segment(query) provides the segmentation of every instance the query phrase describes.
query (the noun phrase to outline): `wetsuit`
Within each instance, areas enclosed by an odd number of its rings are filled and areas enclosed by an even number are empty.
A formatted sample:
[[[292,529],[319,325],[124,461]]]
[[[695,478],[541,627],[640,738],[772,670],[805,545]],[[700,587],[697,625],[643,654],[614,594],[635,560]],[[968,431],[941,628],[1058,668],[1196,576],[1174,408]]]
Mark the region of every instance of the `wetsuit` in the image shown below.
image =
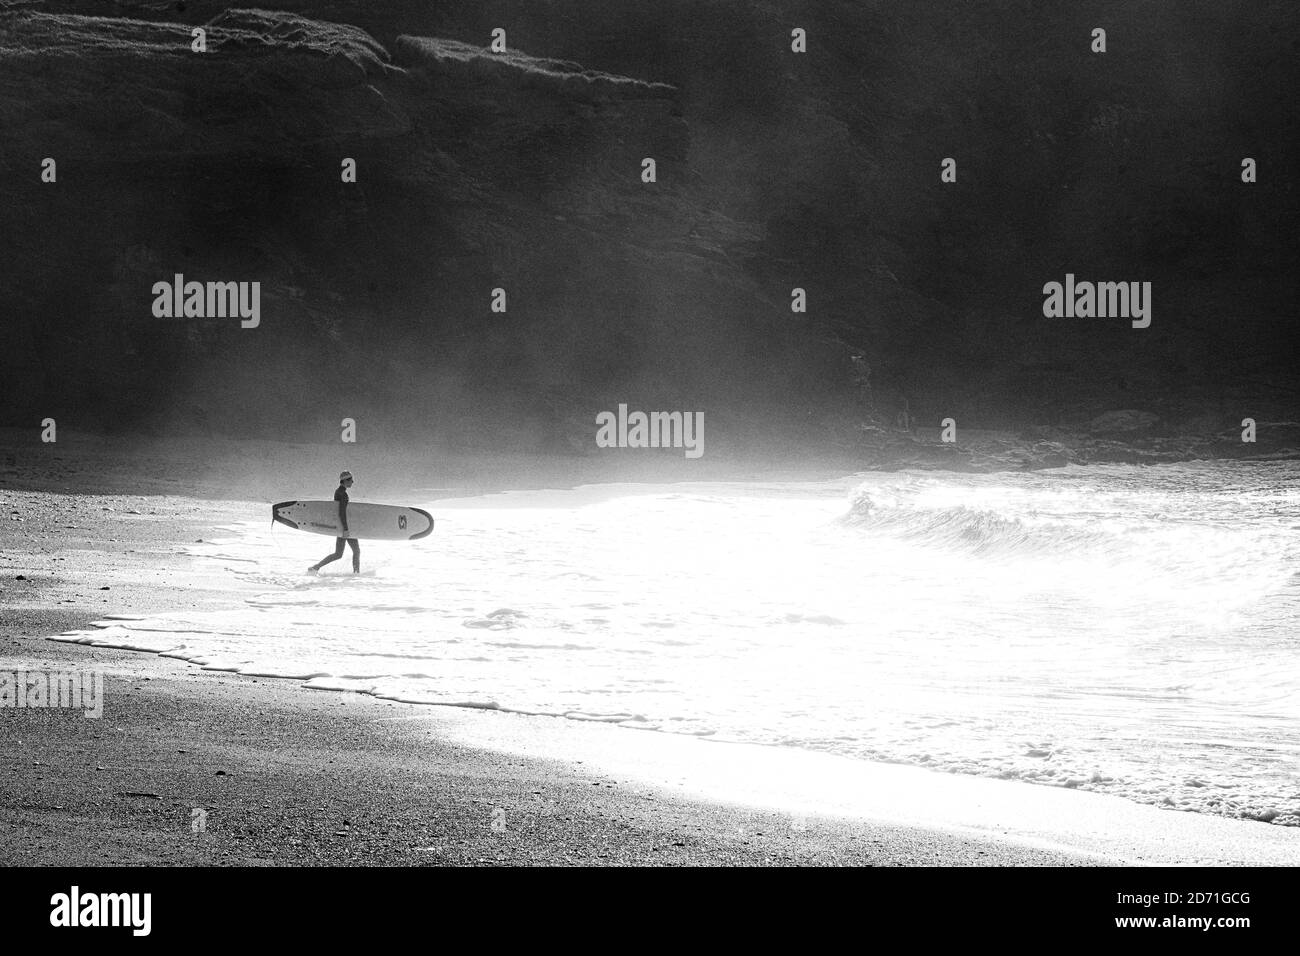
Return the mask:
[[[354,538],[337,537],[335,552],[313,566],[313,570],[318,570],[325,565],[341,558],[344,554],[345,542],[351,547],[353,568],[354,574],[359,572],[360,555],[359,542]],[[338,504],[340,524],[346,533],[347,530],[347,506],[349,497],[345,486],[341,482],[333,497]]]

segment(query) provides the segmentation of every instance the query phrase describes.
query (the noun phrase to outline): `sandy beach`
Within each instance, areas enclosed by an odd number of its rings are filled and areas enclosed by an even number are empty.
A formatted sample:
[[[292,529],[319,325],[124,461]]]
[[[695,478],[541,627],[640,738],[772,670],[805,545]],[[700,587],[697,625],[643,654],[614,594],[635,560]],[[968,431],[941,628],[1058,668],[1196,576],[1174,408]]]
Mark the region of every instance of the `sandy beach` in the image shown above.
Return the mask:
[[[264,516],[265,502],[243,484],[229,459],[158,458],[113,460],[95,442],[61,444],[57,456],[11,439],[1,450],[4,545],[0,573],[0,670],[95,668],[105,672],[104,715],[96,721],[73,711],[4,710],[0,749],[0,863],[31,865],[915,865],[1294,864],[1300,860],[1300,830],[1158,809],[1098,794],[942,773],[779,748],[717,742],[544,717],[405,704],[355,694],[307,690],[296,682],[214,672],[158,655],[53,642],[46,638],[102,618],[184,608],[218,609],[240,599],[238,584],[216,576],[181,551],[230,522]],[[466,490],[488,487],[483,474],[527,486],[523,473],[466,458],[429,481]],[[195,810],[206,813],[202,832],[194,832]],[[560,465],[541,482],[561,484]]]

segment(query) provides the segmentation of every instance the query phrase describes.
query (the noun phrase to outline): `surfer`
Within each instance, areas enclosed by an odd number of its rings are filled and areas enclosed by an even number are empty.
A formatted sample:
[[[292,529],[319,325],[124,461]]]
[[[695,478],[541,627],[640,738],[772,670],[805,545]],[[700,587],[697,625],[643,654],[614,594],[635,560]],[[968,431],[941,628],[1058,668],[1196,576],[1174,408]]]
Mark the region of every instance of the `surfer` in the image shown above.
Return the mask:
[[[353,573],[359,573],[360,557],[359,542],[354,538],[349,537],[349,531],[347,515],[347,507],[349,499],[348,490],[354,483],[350,472],[344,470],[340,475],[340,484],[333,497],[338,506],[339,523],[342,531],[342,536],[336,538],[335,551],[308,569],[308,573],[316,573],[326,564],[341,558],[344,553],[345,542],[351,547],[352,555]]]

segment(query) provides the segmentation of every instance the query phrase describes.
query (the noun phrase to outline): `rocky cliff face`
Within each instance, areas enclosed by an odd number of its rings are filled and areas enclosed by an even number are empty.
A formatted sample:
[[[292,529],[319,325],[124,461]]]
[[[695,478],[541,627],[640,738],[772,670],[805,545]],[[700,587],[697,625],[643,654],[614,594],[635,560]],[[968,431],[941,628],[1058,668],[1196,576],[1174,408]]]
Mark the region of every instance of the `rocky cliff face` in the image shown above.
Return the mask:
[[[620,403],[702,410],[735,441],[785,436],[842,447],[910,445],[899,421],[1019,430],[1033,441],[1126,454],[1183,436],[1208,444],[1241,418],[1292,421],[1298,392],[1292,317],[1295,287],[1298,197],[1287,166],[1300,138],[1287,90],[1295,88],[1296,15],[1286,3],[1193,3],[1175,17],[1158,4],[1105,2],[1054,12],[1011,0],[974,9],[926,0],[902,8],[836,0],[810,5],[672,0],[650,5],[553,0],[531,4],[278,0],[275,10],[230,10],[221,2],[0,0],[0,174],[6,187],[0,406],[11,424],[55,414],[89,428],[156,426],[318,441],[354,416],[369,432],[556,448],[590,432],[594,412]],[[173,277],[262,282],[262,325],[154,318],[150,287]],[[1152,327],[1138,331],[1121,319],[1044,319],[1041,287],[1065,277],[1153,283]],[[1096,416],[1122,408],[1152,416],[1123,436],[1087,431]],[[797,58],[787,47],[790,27],[806,27],[812,52]],[[511,54],[484,52],[494,26],[506,28]],[[1089,54],[1088,32],[1106,26],[1111,53]],[[808,289],[809,314],[790,314],[790,288]],[[1259,160],[1259,183],[1238,181],[1242,156]],[[939,160],[958,159],[958,183],[939,184]],[[640,183],[640,161],[656,158],[659,183]],[[190,52],[193,25],[208,31],[208,53]],[[58,161],[58,184],[39,181],[44,157]],[[508,313],[488,309],[495,287],[507,289]],[[357,160],[357,183],[339,182],[345,158]]]

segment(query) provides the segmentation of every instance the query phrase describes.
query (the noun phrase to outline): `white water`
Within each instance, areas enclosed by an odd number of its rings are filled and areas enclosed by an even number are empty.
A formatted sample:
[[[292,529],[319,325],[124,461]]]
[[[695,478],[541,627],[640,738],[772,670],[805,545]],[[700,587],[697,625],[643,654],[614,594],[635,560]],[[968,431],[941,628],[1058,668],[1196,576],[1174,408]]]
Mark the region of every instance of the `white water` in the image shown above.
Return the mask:
[[[251,583],[259,593],[236,611],[101,623],[63,639],[157,651],[217,669],[302,679],[312,688],[355,690],[404,701],[500,708],[776,744],[1108,792],[1186,809],[1300,824],[1300,471],[1295,463],[1073,468],[1019,475],[876,474],[823,483],[609,486],[422,503],[439,521],[432,537],[416,543],[363,542],[363,575],[350,575],[350,553],[314,578],[302,571],[332,548],[332,539],[254,524],[192,551]]]

